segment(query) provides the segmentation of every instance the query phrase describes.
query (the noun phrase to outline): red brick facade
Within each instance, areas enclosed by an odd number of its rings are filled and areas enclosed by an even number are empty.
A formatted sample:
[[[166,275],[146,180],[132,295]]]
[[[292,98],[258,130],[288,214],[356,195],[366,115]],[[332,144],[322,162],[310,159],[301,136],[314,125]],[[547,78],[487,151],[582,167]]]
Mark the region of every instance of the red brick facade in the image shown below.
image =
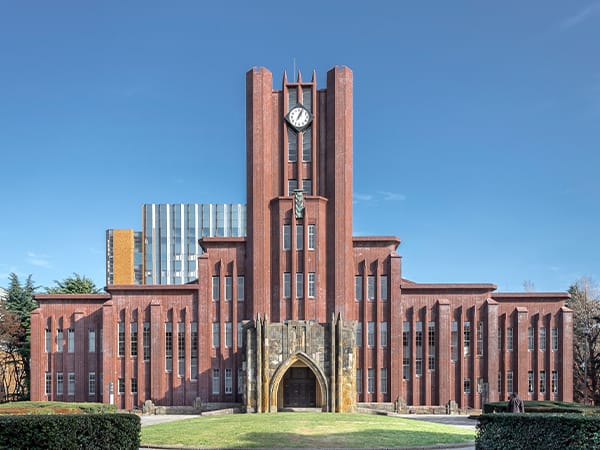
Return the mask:
[[[262,388],[246,389],[253,375],[245,372],[243,332],[260,316],[274,324],[293,321],[308,330],[310,323],[327,324],[338,316],[356,329],[354,356],[338,352],[356,372],[353,395],[357,402],[376,403],[403,401],[410,405],[444,405],[452,399],[462,407],[480,407],[483,401],[505,399],[510,391],[518,392],[522,398],[572,400],[572,312],[564,307],[565,293],[498,294],[492,284],[418,284],[402,278],[398,237],[352,237],[352,72],[344,66],[328,71],[326,89],[317,89],[315,74],[309,82],[283,80],[282,90],[274,90],[271,72],[261,67],[247,72],[247,238],[207,238],[201,241],[204,252],[199,258],[197,284],[165,286],[107,286],[107,294],[70,296],[37,295],[41,307],[32,313],[32,400],[113,401],[121,408],[131,409],[150,399],[158,405],[191,405],[198,397],[205,403],[251,404],[248,392],[258,392],[257,410],[266,410],[290,397],[283,386],[278,399],[269,399]],[[279,381],[287,380],[286,371],[299,366],[318,372],[318,393],[328,389],[332,398],[346,398],[339,380],[323,378],[325,362],[298,351],[286,361],[270,361]],[[258,343],[263,352],[282,344],[275,339]],[[347,402],[341,406],[329,401],[324,410],[341,410],[354,407]],[[298,125],[291,114],[296,114],[306,122]],[[277,363],[286,370],[275,371]]]

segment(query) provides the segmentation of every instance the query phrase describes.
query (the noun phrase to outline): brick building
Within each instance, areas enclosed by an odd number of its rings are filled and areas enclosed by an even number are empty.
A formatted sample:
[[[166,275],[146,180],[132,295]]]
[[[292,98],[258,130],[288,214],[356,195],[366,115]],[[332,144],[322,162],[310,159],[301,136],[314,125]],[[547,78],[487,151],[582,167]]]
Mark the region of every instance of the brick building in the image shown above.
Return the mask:
[[[564,306],[567,293],[497,293],[494,284],[421,284],[402,278],[398,238],[391,236],[352,237],[352,73],[347,67],[335,67],[328,72],[326,89],[317,89],[315,73],[309,81],[283,79],[281,90],[273,90],[272,74],[264,68],[252,69],[246,75],[247,115],[247,236],[202,238],[197,282],[184,285],[109,285],[104,295],[37,295],[41,307],[32,313],[32,400],[111,401],[128,410],[150,399],[160,405],[190,405],[199,397],[205,405],[241,404],[249,411],[274,411],[289,406],[312,406],[328,411],[354,411],[358,403],[389,403],[397,401],[411,405],[444,405],[453,399],[460,407],[480,407],[483,402],[505,399],[510,392],[518,392],[522,398],[572,400],[572,312]]]

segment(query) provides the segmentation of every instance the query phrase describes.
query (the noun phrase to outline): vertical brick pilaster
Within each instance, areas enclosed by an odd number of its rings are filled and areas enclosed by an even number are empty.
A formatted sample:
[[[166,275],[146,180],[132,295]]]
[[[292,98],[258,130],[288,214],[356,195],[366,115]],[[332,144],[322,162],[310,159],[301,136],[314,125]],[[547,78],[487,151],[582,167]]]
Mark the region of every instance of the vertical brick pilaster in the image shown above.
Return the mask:
[[[451,360],[450,356],[451,352],[451,322],[452,320],[450,308],[450,302],[446,299],[440,299],[437,303],[437,314],[438,320],[436,334],[436,372],[438,391],[438,399],[440,404],[444,405],[454,398],[454,391],[452,383],[454,377],[451,376]]]
[[[570,402],[573,401],[573,324],[573,311],[567,307],[562,307],[559,313],[559,353],[557,356],[559,363],[559,394],[562,401]]]
[[[528,315],[528,309],[525,307],[516,307],[515,310],[516,319],[514,323],[515,327],[513,334],[513,357],[515,357],[515,369],[514,376],[516,381],[514,391],[523,399],[528,398],[528,376],[529,364],[528,339],[528,328],[529,324]]]
[[[500,354],[498,348],[498,323],[499,303],[492,299],[487,299],[485,307],[485,323],[484,328],[485,332],[484,349],[484,357],[486,362],[483,376],[484,382],[488,383],[489,402],[493,402],[500,401],[497,386],[497,380],[499,369]]]

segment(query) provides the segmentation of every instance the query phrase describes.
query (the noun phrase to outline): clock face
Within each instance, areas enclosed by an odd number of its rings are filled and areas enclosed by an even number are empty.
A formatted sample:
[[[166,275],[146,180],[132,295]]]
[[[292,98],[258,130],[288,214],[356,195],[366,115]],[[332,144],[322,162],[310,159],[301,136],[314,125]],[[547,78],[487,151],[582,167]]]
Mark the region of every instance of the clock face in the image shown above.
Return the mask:
[[[297,130],[300,131],[305,128],[309,125],[312,119],[312,115],[306,108],[301,105],[298,105],[291,109],[286,118],[289,123]]]

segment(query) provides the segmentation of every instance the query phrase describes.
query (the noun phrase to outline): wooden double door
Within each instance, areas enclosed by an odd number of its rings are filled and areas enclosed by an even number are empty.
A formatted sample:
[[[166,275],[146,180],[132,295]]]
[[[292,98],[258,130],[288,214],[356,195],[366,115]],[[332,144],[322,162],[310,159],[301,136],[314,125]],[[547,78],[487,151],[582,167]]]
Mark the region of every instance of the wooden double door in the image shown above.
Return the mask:
[[[284,376],[284,384],[283,399],[284,407],[316,407],[316,378],[313,372],[307,367],[291,367]]]

